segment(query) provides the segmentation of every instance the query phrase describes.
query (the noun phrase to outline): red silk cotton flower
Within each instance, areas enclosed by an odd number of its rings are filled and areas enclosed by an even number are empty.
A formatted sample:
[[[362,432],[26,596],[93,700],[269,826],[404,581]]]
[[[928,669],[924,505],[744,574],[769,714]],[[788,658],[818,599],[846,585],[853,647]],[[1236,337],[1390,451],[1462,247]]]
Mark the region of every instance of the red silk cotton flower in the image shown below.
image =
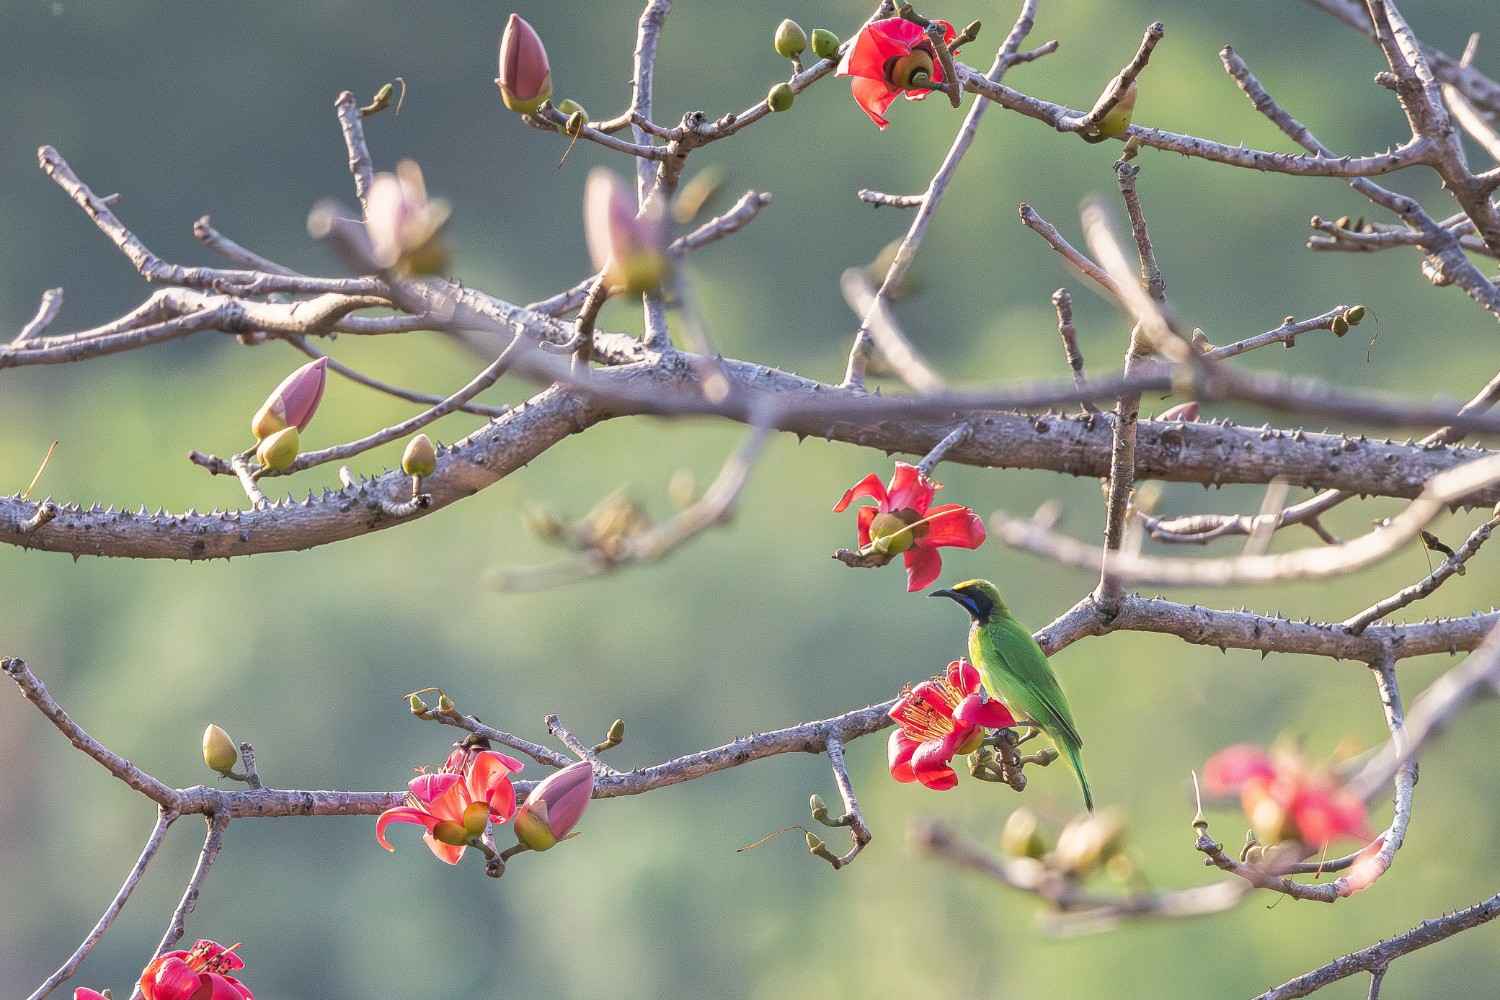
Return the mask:
[[[931,505],[934,493],[941,486],[924,475],[914,466],[898,461],[888,487],[873,472],[846,492],[832,510],[836,513],[845,511],[854,499],[865,497],[875,500],[876,506],[861,506],[857,513],[858,538],[862,554],[903,555],[908,576],[908,592],[917,591],[932,583],[941,573],[942,562],[937,550],[942,547],[978,548],[986,539],[983,520],[971,509],[960,504]]]
[[[450,755],[440,772],[420,775],[409,782],[408,805],[385,810],[376,821],[376,841],[388,851],[395,851],[385,837],[385,830],[392,822],[425,826],[424,840],[434,855],[447,864],[456,865],[463,855],[469,840],[481,836],[487,823],[504,823],[516,812],[515,791],[508,776],[523,769],[523,763],[510,756],[477,746],[458,746]]]
[[[1212,795],[1240,794],[1243,809],[1259,841],[1267,846],[1292,839],[1319,851],[1332,841],[1344,837],[1370,839],[1364,803],[1325,770],[1312,768],[1296,753],[1280,747],[1269,752],[1253,745],[1239,744],[1220,750],[1207,761],[1204,768],[1204,787]]]
[[[922,27],[899,16],[872,22],[862,29],[846,52],[837,71],[837,75],[852,77],[851,92],[854,101],[882,131],[890,124],[884,115],[899,94],[909,100],[922,100],[944,79],[942,65],[933,49],[933,42]],[[953,25],[945,20],[937,20],[944,33],[945,44],[951,44],[956,35]]]
[[[246,963],[233,951],[238,945],[226,948],[211,940],[203,939],[196,942],[192,949],[170,951],[154,959],[145,969],[138,984],[145,1000],[254,1000],[251,990],[229,973],[242,969]]]
[[[945,673],[906,689],[888,714],[899,725],[887,744],[891,776],[902,783],[916,781],[933,790],[947,790],[957,785],[957,776],[949,763],[955,755],[972,753],[978,746],[985,728],[1004,728],[1017,722],[1005,705],[996,699],[985,700],[978,671],[965,659],[949,662]]]

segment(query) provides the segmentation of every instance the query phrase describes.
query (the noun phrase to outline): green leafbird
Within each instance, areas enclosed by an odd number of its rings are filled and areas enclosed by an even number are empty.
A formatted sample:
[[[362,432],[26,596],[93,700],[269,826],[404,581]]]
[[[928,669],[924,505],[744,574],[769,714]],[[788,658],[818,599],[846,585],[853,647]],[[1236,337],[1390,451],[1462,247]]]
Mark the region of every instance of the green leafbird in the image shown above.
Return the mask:
[[[1077,777],[1088,811],[1094,811],[1093,797],[1084,770],[1081,755],[1082,742],[1064,694],[1046,656],[1029,631],[1010,612],[993,583],[975,579],[933,592],[928,596],[950,598],[965,608],[973,620],[968,643],[969,657],[978,670],[987,692],[1004,700],[1016,716],[1038,724],[1068,760]]]

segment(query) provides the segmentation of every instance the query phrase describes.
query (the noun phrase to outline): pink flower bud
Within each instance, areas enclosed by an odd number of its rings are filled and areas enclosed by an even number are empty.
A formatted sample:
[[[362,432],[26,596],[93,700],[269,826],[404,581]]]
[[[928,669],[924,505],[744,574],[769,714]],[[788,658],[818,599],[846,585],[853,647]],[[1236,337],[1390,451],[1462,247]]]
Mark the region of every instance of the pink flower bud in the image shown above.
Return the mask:
[[[326,382],[327,358],[320,358],[299,368],[285,378],[267,398],[251,420],[251,431],[258,441],[288,427],[295,427],[299,432],[306,429],[314,415],[323,395]]]
[[[1195,401],[1189,401],[1174,406],[1158,415],[1155,419],[1159,421],[1169,421],[1194,422],[1198,420],[1199,414],[1199,403]]]
[[[74,990],[74,1000],[106,1000],[103,994],[88,988],[79,987]]]
[[[568,836],[589,804],[594,786],[594,771],[589,761],[579,761],[548,776],[533,789],[513,819],[517,840],[534,850],[546,850]]]
[[[595,168],[588,176],[585,189],[584,218],[586,239],[595,268],[606,272],[606,281],[634,294],[658,288],[666,275],[667,263],[665,253],[666,233],[665,220],[658,200],[652,199],[638,215],[633,190],[629,184],[605,168]]]
[[[451,213],[451,207],[443,199],[429,199],[420,165],[410,159],[399,162],[395,174],[379,173],[373,180],[367,200],[366,229],[375,263],[382,268],[400,267],[413,274],[430,274],[440,272],[446,263],[446,254],[438,238]]]
[[[495,82],[506,107],[515,113],[528,114],[535,112],[552,94],[549,62],[544,45],[531,25],[517,14],[512,13],[507,22],[499,47],[498,76]]]

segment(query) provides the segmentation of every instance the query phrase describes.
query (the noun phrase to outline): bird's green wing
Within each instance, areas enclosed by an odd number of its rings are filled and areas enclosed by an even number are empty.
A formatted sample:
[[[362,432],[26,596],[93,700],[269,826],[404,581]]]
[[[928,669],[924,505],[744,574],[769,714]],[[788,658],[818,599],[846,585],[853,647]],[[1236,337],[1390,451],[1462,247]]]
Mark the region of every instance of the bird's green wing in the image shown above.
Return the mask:
[[[1014,703],[1012,707],[1030,715],[1049,729],[1055,727],[1058,734],[1080,748],[1083,742],[1072,717],[1066,698],[1044,653],[1028,631],[1013,617],[991,621],[981,627],[979,637],[984,653],[993,657],[1001,677],[996,678],[998,690],[994,692]]]

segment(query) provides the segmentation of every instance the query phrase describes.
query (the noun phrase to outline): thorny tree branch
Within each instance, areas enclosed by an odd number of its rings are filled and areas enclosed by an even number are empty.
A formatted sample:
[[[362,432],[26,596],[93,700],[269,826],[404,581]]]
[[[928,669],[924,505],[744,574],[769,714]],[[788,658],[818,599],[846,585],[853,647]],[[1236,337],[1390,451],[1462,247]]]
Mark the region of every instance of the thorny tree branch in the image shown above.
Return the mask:
[[[1237,372],[1219,363],[1260,347],[1350,322],[1348,305],[1220,346],[1188,346],[1165,307],[1164,285],[1134,187],[1136,151],[1150,147],[1248,169],[1339,178],[1400,221],[1352,227],[1315,218],[1315,249],[1418,248],[1429,281],[1455,285],[1500,318],[1500,291],[1466,254],[1500,255],[1500,167],[1476,174],[1466,162],[1459,128],[1495,155],[1500,86],[1469,65],[1421,44],[1391,0],[1310,0],[1369,36],[1381,49],[1412,135],[1383,154],[1339,156],[1276,103],[1231,47],[1220,52],[1225,69],[1258,109],[1307,154],[1262,151],[1134,124],[1116,175],[1130,215],[1142,277],[1137,281],[1096,211],[1086,225],[1098,265],[1023,202],[1021,219],[1137,323],[1123,373],[1086,380],[1065,291],[1055,301],[1072,382],[953,392],[904,337],[889,312],[889,289],[904,276],[989,103],[1088,138],[1145,69],[1165,27],[1150,25],[1136,54],[1085,114],[1002,85],[1006,69],[1054,51],[1056,42],[1022,52],[1038,3],[1026,0],[989,73],[982,76],[939,46],[955,108],[962,88],[978,96],[925,193],[911,197],[860,192],[868,203],[917,209],[880,287],[851,289],[862,322],[840,387],[748,362],[712,357],[704,334],[689,336],[697,354],[674,350],[662,296],[646,295],[644,341],[596,329],[587,302],[594,277],[525,309],[440,279],[413,281],[369,267],[360,226],[324,212],[323,227],[361,275],[329,278],[301,274],[242,247],[200,219],[194,234],[235,269],[178,266],[156,257],[50,146],[39,151],[40,166],[152,284],[167,286],[118,319],[93,329],[48,336],[62,303],[60,289],[45,293],[35,315],[0,352],[0,368],[69,363],[219,330],[249,343],[280,338],[316,358],[307,336],[435,331],[488,345],[491,364],[453,397],[437,397],[371,379],[333,361],[336,373],[429,409],[353,442],[301,456],[297,469],[354,456],[460,409],[494,419],[442,453],[422,496],[400,501],[406,478],[391,472],[368,480],[341,469],[342,490],[277,503],[264,496],[246,456],[195,459],[215,473],[238,475],[252,509],[171,516],[0,497],[0,539],[21,546],[81,553],[194,559],[292,549],[338,541],[438,510],[499,480],[565,438],[616,416],[705,414],[750,424],[751,432],[705,495],[674,518],[563,566],[570,578],[661,557],[729,515],[773,429],[888,450],[986,467],[1042,469],[1110,479],[1104,551],[996,515],[996,533],[1101,571],[1100,587],[1036,635],[1049,654],[1082,638],[1132,630],[1178,636],[1189,643],[1357,660],[1371,664],[1392,740],[1350,782],[1366,800],[1393,783],[1395,812],[1377,853],[1252,871],[1202,834],[1199,849],[1234,878],[1197,889],[1100,899],[990,858],[937,826],[918,830],[928,848],[1042,898],[1089,926],[1134,916],[1185,916],[1234,906],[1252,884],[1327,902],[1367,886],[1389,867],[1410,823],[1417,750],[1471,699],[1497,689],[1500,611],[1406,625],[1379,621],[1461,573],[1500,521],[1498,512],[1425,578],[1339,624],[1206,608],[1123,593],[1126,579],[1182,583],[1260,582],[1348,573],[1405,545],[1448,504],[1500,501],[1500,457],[1455,445],[1467,432],[1500,430],[1485,412],[1500,396],[1499,376],[1462,409],[1341,392],[1321,383]],[[203,814],[209,826],[203,850],[158,951],[178,940],[232,818],[375,814],[402,801],[401,792],[304,791],[262,788],[246,743],[247,789],[173,788],[106,748],[71,720],[21,660],[3,660],[3,671],[71,743],[158,806],[158,821],[138,860],[95,928],[32,1000],[67,979],[114,920],[177,816]],[[871,842],[843,754],[848,742],[890,726],[888,701],[628,771],[611,769],[552,716],[548,729],[597,770],[596,798],[642,793],[785,752],[827,755],[845,812],[823,822],[850,828],[854,842],[844,855],[813,849],[838,869]],[[694,111],[673,128],[653,121],[654,62],[670,0],[648,0],[638,22],[631,104],[618,118],[574,129],[549,105],[527,119],[533,125],[635,157],[639,202],[671,196],[691,151],[742,131],[772,113],[765,99],[712,121]],[[1224,559],[1164,560],[1120,549],[1133,484],[1148,480],[1317,486],[1317,498],[1257,517],[1140,518],[1156,538],[1189,542],[1246,533],[1260,546],[1277,527],[1305,523],[1331,543],[1329,548]],[[1141,392],[1163,390],[1381,426],[1439,427],[1419,443],[1228,424],[1136,421]],[[1265,995],[1297,997],[1360,969],[1379,981],[1391,959],[1500,914],[1498,897],[1328,965]],[[1417,499],[1379,531],[1336,545],[1316,518],[1357,493]],[[1475,650],[1403,715],[1394,664],[1406,657]],[[1369,179],[1416,166],[1435,171],[1461,211],[1447,220]],[[374,171],[356,98],[345,91],[335,104],[358,200],[365,206]],[[752,191],[726,213],[670,244],[676,257],[737,232],[770,201]],[[449,708],[418,713],[562,767],[570,758]],[[488,407],[471,400],[509,370],[543,386],[518,407]],[[882,398],[864,393],[865,366],[876,348],[917,394]],[[1115,420],[1020,411],[1113,398]],[[797,71],[787,82],[796,94],[832,73],[838,55]],[[1349,872],[1326,886],[1289,879],[1318,870]],[[1142,374],[1134,363],[1151,348],[1173,363]],[[559,349],[581,351],[577,371],[555,356]],[[583,308],[577,327],[555,319]],[[676,288],[691,326],[689,290]],[[896,12],[883,1],[872,18]]]

